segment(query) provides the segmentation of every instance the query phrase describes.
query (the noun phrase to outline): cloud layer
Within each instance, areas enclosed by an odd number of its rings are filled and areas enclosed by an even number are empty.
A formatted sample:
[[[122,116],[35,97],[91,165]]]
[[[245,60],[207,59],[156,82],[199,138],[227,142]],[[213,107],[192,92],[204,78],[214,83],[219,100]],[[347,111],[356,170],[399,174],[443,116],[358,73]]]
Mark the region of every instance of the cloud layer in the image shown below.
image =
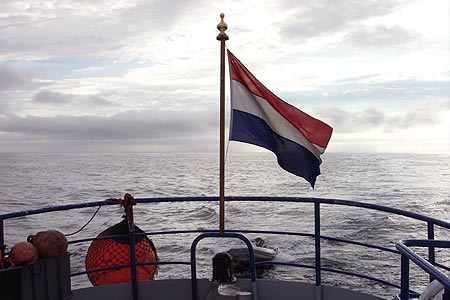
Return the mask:
[[[443,148],[448,138],[449,107],[448,28],[448,0],[425,1],[383,0],[367,1],[345,0],[292,1],[239,1],[227,0],[223,3],[200,0],[181,1],[143,0],[94,1],[84,0],[2,0],[0,7],[0,151],[31,151],[88,149],[93,151],[117,144],[134,143],[136,151],[216,149],[218,127],[219,43],[215,40],[220,13],[225,9],[229,38],[227,45],[257,77],[275,93],[300,108],[335,126],[334,136],[365,135],[411,135],[410,142],[414,143],[413,132],[423,131],[423,135],[439,135]]]

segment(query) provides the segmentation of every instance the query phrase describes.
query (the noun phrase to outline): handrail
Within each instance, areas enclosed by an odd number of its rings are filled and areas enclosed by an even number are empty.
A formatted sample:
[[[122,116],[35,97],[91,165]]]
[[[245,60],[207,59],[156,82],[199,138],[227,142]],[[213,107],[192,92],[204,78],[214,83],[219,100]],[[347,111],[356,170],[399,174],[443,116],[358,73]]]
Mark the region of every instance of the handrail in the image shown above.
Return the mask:
[[[396,247],[402,256],[401,283],[401,288],[400,299],[405,300],[409,299],[408,291],[409,289],[409,260],[413,261],[419,267],[438,281],[445,287],[447,296],[448,297],[444,299],[448,299],[450,290],[450,278],[440,271],[432,264],[408,247],[417,247],[450,248],[450,241],[430,240],[402,240],[396,243]]]
[[[376,204],[347,200],[324,198],[298,197],[274,197],[252,196],[227,196],[225,201],[242,202],[240,201],[263,202],[271,201],[280,202],[313,203],[331,204],[371,209],[395,214],[427,222],[430,222],[436,225],[450,229],[450,223],[442,220],[416,213],[404,210]],[[27,210],[18,212],[4,214],[0,215],[0,221],[13,218],[35,214],[73,209],[110,205],[117,205],[117,202],[113,200],[105,200],[101,201],[89,202],[56,206],[51,206],[43,208]],[[219,198],[214,196],[194,196],[192,197],[166,197],[144,198],[135,198],[136,203],[153,203],[176,202],[201,202],[218,201]]]
[[[334,269],[322,267],[321,262],[321,240],[329,240],[349,244],[377,249],[381,251],[399,254],[397,250],[384,247],[335,237],[321,235],[320,210],[320,205],[337,205],[364,208],[399,215],[427,223],[428,239],[434,240],[434,229],[436,225],[450,230],[450,223],[448,222],[416,213],[403,210],[375,204],[345,200],[321,198],[293,197],[241,197],[233,196],[231,197],[226,197],[226,201],[239,202],[281,202],[304,203],[314,204],[314,233],[273,231],[259,230],[227,230],[227,233],[237,232],[244,233],[257,233],[280,234],[310,237],[314,239],[315,243],[315,266],[309,266],[298,264],[290,264],[291,266],[304,267],[314,269],[316,273],[316,285],[321,286],[321,272],[326,271],[355,276],[368,279],[394,287],[399,288],[399,285],[375,278],[355,273]],[[73,204],[34,209],[0,215],[0,246],[4,245],[4,221],[10,219],[37,214],[83,208],[111,205],[117,205],[117,202],[112,200],[99,201]],[[137,203],[154,203],[203,202],[218,201],[218,197],[210,197],[201,196],[197,197],[185,197],[137,198],[135,199]],[[179,230],[159,232],[152,232],[138,233],[147,235],[170,234],[177,234],[198,232],[202,233],[213,232],[217,230],[206,230]],[[431,264],[435,264],[435,244],[432,244],[429,248],[428,258]],[[87,238],[83,239],[69,241],[69,243],[81,243],[96,239],[94,238]],[[157,262],[153,264],[189,264],[185,262]],[[80,272],[71,275],[79,275],[86,272]]]
[[[197,287],[196,264],[196,248],[198,244],[202,239],[209,238],[232,238],[239,239],[245,243],[247,247],[249,252],[250,272],[251,276],[252,294],[252,300],[257,300],[258,299],[256,283],[256,275],[255,258],[252,244],[246,237],[241,234],[234,233],[220,232],[211,232],[207,233],[204,233],[195,238],[191,245],[191,282],[192,300],[197,300]]]

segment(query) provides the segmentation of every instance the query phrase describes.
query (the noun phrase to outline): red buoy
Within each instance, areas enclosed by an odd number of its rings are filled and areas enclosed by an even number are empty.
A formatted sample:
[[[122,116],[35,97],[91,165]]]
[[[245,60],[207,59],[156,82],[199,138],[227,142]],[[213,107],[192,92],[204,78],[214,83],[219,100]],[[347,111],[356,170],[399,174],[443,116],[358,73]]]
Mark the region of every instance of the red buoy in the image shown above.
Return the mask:
[[[131,264],[129,236],[98,240],[94,240],[91,244],[88,250],[85,263],[87,271],[104,268]],[[124,282],[128,282],[132,280],[131,270],[130,266],[125,268],[113,269],[88,273],[88,277],[90,281],[94,286],[118,283]],[[140,263],[149,262],[158,262],[156,250],[151,240],[146,235],[139,235],[135,237],[136,262]],[[136,267],[138,281],[147,280],[151,280],[157,272],[157,265],[144,265]],[[123,221],[110,227],[98,235],[98,237],[113,235],[125,234],[129,233],[128,221],[124,220]],[[135,226],[135,233],[143,233],[141,229]]]
[[[28,242],[19,242],[12,247],[10,251],[9,256],[15,265],[20,265],[29,264],[37,261],[39,258],[37,250],[34,245]]]
[[[32,239],[33,243],[37,249],[40,257],[42,258],[46,258],[60,256],[65,254],[68,247],[68,243],[66,238],[64,234],[56,230],[49,230],[47,231],[38,232]]]

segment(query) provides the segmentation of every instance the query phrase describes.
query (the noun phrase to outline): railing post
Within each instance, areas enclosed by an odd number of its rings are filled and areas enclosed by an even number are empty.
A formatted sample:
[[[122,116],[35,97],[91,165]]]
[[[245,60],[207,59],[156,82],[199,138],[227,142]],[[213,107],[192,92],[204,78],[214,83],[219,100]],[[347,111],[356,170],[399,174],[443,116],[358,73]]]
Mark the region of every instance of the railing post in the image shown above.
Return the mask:
[[[131,262],[132,282],[132,286],[133,300],[137,300],[139,299],[138,292],[137,277],[136,260],[136,247],[135,230],[135,226],[133,221],[129,226],[130,244],[130,254]],[[132,213],[132,207],[131,209],[131,215]]]
[[[409,260],[407,256],[403,254],[401,256],[401,284],[400,299],[403,300],[408,300],[409,298]]]
[[[430,263],[434,265],[435,263],[436,258],[435,257],[435,247],[431,246],[429,246],[428,249],[428,258]],[[430,240],[434,240],[434,225],[433,223],[428,221],[427,223],[428,235],[428,239]],[[435,279],[431,274],[429,279],[430,283],[432,281]]]
[[[3,257],[5,249],[4,248],[4,220],[2,219],[0,219],[0,247],[1,257]]]
[[[315,282],[316,287],[320,286],[321,284],[321,262],[320,231],[320,203],[318,202],[314,202],[315,216],[315,270],[316,284]]]

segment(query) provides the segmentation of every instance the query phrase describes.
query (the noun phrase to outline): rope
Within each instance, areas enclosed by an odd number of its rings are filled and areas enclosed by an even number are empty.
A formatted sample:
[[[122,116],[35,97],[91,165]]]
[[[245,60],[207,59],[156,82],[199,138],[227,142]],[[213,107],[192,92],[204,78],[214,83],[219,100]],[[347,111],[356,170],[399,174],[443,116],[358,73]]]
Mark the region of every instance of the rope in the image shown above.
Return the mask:
[[[98,212],[100,210],[101,206],[99,206],[93,215],[86,224],[85,224],[78,230],[74,232],[69,234],[65,234],[66,237],[74,235],[80,232],[91,222]]]
[[[113,200],[115,201],[119,204],[124,207],[125,214],[129,224],[133,224],[133,219],[132,206],[137,204],[133,196],[128,193],[124,194],[124,199],[116,198],[111,198],[104,200],[106,201]],[[101,206],[99,206],[93,215],[86,224],[85,224],[78,230],[74,232],[69,234],[65,234],[66,237],[77,234],[78,233],[82,231],[94,218],[98,212],[100,210]]]

